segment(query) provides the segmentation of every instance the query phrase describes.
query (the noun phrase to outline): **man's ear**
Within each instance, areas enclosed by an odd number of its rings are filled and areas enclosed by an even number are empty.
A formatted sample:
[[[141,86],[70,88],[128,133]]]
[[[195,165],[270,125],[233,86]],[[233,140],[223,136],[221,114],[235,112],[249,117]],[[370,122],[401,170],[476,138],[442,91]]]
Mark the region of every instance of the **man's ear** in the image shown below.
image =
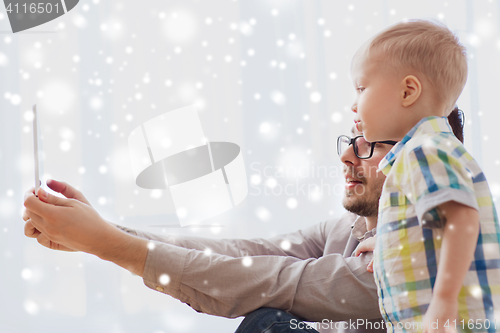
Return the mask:
[[[401,102],[403,107],[408,107],[414,104],[417,100],[421,94],[422,90],[422,85],[420,81],[416,76],[412,75],[408,75],[402,80],[401,85],[402,88],[401,93]]]

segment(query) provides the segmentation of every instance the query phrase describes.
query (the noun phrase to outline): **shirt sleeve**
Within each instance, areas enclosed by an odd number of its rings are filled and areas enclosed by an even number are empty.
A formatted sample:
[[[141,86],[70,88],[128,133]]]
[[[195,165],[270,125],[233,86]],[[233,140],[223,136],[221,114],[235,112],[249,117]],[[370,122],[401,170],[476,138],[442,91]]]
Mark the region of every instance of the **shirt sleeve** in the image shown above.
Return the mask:
[[[155,248],[149,250],[144,271],[144,283],[148,287],[170,295],[187,304],[197,311],[219,316],[232,318],[244,315],[261,307],[270,307],[285,310],[300,318],[311,321],[319,321],[326,319],[337,321],[362,318],[368,319],[380,318],[375,282],[372,274],[366,271],[366,267],[372,257],[371,252],[358,257],[345,258],[339,254],[332,254],[321,257],[302,260],[296,257],[267,255],[239,258],[213,253],[209,255],[199,250],[188,249],[169,244],[154,242]]]
[[[403,156],[406,158],[403,164],[404,168],[402,173],[408,176],[403,178],[401,188],[409,201],[415,205],[416,215],[422,227],[432,228],[437,227],[443,227],[445,222],[441,216],[438,206],[449,201],[454,201],[473,208],[477,210],[478,206],[474,191],[472,175],[463,162],[453,155],[452,151],[444,150],[432,144],[427,145],[422,145],[414,149],[408,154]]]
[[[281,235],[267,239],[258,238],[256,239],[215,239],[196,237],[162,235],[141,231],[136,231],[137,236],[151,240],[175,245],[184,248],[221,254],[234,257],[255,256],[261,255],[292,256],[300,259],[315,258],[322,256],[326,241],[325,228],[327,222],[323,222],[307,228],[291,233]]]

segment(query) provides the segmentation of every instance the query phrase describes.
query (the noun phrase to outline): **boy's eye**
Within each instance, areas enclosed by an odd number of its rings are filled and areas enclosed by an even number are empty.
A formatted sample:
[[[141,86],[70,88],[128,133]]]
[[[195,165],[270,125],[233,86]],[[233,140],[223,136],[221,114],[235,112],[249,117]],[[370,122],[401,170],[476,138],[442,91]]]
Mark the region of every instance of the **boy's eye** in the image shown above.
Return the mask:
[[[358,87],[357,90],[359,92],[361,92],[365,89],[362,87]]]

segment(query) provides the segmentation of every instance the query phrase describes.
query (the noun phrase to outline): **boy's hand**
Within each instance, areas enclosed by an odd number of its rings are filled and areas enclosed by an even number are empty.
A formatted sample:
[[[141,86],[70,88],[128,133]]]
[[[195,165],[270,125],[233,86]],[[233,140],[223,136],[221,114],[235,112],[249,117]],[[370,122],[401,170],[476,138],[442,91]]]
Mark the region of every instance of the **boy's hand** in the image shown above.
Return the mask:
[[[359,244],[358,245],[355,250],[355,256],[357,257],[362,254],[360,253],[369,252],[373,252],[375,248],[376,240],[376,235],[374,236],[369,238],[363,241]],[[369,263],[367,267],[367,271],[373,273],[373,258]]]
[[[423,319],[423,333],[456,333],[457,331],[455,325],[458,321],[454,322],[458,316],[458,301],[455,299],[448,299],[442,298],[437,295],[433,295],[432,300]]]

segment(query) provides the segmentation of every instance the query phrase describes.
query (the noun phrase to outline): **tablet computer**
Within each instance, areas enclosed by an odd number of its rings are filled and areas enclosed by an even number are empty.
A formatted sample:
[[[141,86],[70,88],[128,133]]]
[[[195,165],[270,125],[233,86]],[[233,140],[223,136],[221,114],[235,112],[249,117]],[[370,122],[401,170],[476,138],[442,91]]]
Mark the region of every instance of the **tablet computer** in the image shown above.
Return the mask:
[[[42,185],[43,180],[42,178],[44,174],[43,169],[43,162],[44,158],[42,140],[40,126],[39,115],[37,111],[36,103],[33,107],[33,129],[34,151],[34,155],[35,177],[35,194],[38,198],[38,190]]]

